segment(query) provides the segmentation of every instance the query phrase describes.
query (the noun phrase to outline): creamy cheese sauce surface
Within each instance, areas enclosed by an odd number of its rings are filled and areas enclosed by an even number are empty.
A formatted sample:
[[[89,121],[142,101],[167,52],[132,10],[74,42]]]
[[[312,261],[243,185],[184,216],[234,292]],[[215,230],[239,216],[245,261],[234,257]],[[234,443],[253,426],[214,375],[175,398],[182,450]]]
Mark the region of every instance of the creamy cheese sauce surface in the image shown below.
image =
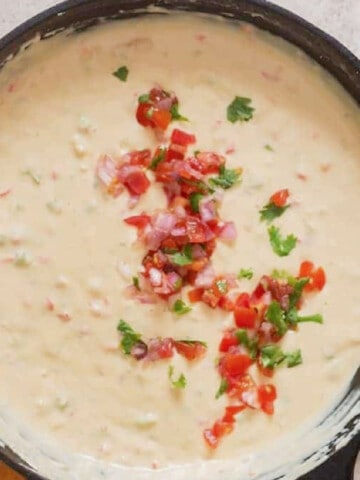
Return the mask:
[[[104,461],[151,468],[216,459],[242,459],[299,430],[304,423],[326,412],[352,376],[359,360],[360,276],[358,267],[360,236],[360,114],[347,96],[300,52],[248,26],[206,20],[187,15],[176,18],[153,18],[111,23],[79,34],[58,37],[34,45],[5,66],[0,75],[0,192],[12,191],[0,198],[0,400],[3,414],[16,416],[20,431],[24,425],[64,452],[85,454]],[[222,414],[227,399],[213,398],[220,382],[214,363],[223,329],[231,323],[231,315],[197,303],[189,314],[177,318],[161,300],[155,305],[142,305],[124,295],[124,290],[138,270],[145,250],[135,243],[136,232],[121,221],[129,214],[127,193],[115,199],[105,195],[94,179],[97,160],[101,154],[119,155],[132,149],[155,148],[157,142],[152,132],[135,122],[137,98],[157,83],[178,94],[182,113],[191,120],[186,124],[171,124],[196,134],[198,149],[223,153],[229,149],[228,166],[244,168],[242,185],[226,192],[220,216],[235,221],[239,235],[234,247],[219,243],[212,260],[218,273],[235,273],[250,266],[254,271],[253,281],[243,280],[242,289],[250,291],[262,275],[276,268],[296,273],[302,260],[309,259],[325,268],[328,282],[322,293],[308,298],[303,313],[322,312],[326,323],[301,325],[298,332],[287,333],[282,346],[288,350],[301,347],[304,363],[293,369],[279,368],[274,378],[279,397],[273,418],[256,411],[245,411],[239,418],[234,432],[225,438],[215,453],[208,453],[200,432]],[[163,336],[199,338],[210,345],[204,360],[190,364],[178,356],[170,362],[187,377],[188,387],[179,393],[172,390],[167,375],[169,361],[143,365],[121,355],[116,328],[121,317],[147,337]],[[259,211],[274,191],[287,187],[292,193],[292,206],[277,222],[283,233],[294,233],[300,241],[289,257],[279,258],[271,250],[265,225],[259,221]],[[251,98],[255,111],[252,121],[232,124],[226,120],[226,108],[236,95]],[[130,214],[164,208],[167,202],[160,186],[154,185]],[[122,64],[129,68],[128,82],[121,82],[111,74]]]

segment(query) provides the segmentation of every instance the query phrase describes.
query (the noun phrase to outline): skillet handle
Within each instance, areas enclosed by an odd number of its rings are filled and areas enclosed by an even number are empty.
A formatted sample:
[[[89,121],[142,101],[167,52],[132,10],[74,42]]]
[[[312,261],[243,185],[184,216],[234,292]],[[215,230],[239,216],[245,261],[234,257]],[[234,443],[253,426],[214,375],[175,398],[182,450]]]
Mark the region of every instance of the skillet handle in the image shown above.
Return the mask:
[[[360,434],[358,434],[349,444],[334,455],[322,465],[318,467],[312,472],[299,478],[298,480],[360,480],[360,477],[356,478],[354,476],[355,463],[360,449]]]

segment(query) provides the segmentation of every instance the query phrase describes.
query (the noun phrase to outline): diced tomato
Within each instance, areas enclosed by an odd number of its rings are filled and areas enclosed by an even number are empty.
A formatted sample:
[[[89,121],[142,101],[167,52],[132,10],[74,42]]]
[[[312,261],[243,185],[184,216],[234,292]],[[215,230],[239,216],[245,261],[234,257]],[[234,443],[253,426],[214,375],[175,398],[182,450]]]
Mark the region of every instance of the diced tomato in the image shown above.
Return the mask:
[[[251,303],[255,303],[255,304],[259,302],[265,293],[265,289],[262,283],[260,282],[252,293],[250,298],[251,302]]]
[[[183,160],[185,155],[185,153],[178,149],[174,148],[173,144],[172,146],[171,144],[169,148],[167,151],[166,158],[166,162],[170,162],[172,160]]]
[[[195,156],[190,158],[189,160],[191,167],[205,175],[214,173],[219,173],[220,167],[225,164],[225,158],[222,156],[212,152],[199,152]]]
[[[242,401],[244,393],[255,392],[257,393],[257,387],[253,379],[250,374],[245,374],[240,377],[235,378],[233,377],[228,378],[229,387],[227,392],[230,397],[236,398]]]
[[[143,150],[130,152],[124,156],[124,158],[128,158],[131,165],[137,165],[147,167],[149,166],[151,159],[151,152],[148,148]]]
[[[266,384],[258,387],[258,396],[261,408],[266,414],[271,415],[274,413],[274,402],[277,398],[277,394],[275,386],[271,384]]]
[[[235,421],[235,415],[236,415],[246,409],[246,405],[232,405],[234,406],[230,406],[226,407],[225,412],[225,413],[222,420],[227,423],[234,423]]]
[[[324,269],[321,267],[316,268],[312,262],[308,261],[303,261],[300,267],[299,277],[309,277],[310,281],[304,288],[305,291],[309,292],[317,290],[317,291],[321,291],[324,287],[326,283],[326,275]]]
[[[200,220],[194,217],[188,217],[186,221],[186,225],[187,233],[189,240],[190,243],[204,243],[206,240],[204,225],[202,224]]]
[[[222,352],[227,352],[231,347],[235,347],[239,345],[239,341],[237,337],[235,336],[234,331],[226,331],[220,343],[219,347],[219,351]]]
[[[202,301],[212,308],[216,308],[218,306],[220,299],[220,297],[214,292],[213,288],[210,288],[205,290],[202,296]]]
[[[194,289],[189,291],[188,294],[189,301],[192,303],[194,303],[198,302],[202,300],[203,292],[204,294],[204,289],[200,288],[196,288]]]
[[[235,322],[238,327],[241,328],[247,328],[251,329],[255,327],[255,325],[257,317],[257,313],[254,308],[250,308],[235,306],[234,315]]]
[[[274,205],[278,207],[282,207],[286,205],[287,200],[289,196],[289,190],[287,189],[283,189],[274,193],[270,198],[270,202],[274,204]]]
[[[174,342],[172,338],[154,338],[149,341],[148,346],[148,353],[147,358],[152,361],[169,358],[173,356],[174,352],[173,350],[174,346]]]
[[[196,341],[193,342],[175,341],[174,345],[177,352],[188,360],[193,360],[198,359],[204,356],[207,350],[206,346],[200,342]]]
[[[171,143],[178,145],[188,146],[188,145],[196,143],[196,139],[195,135],[191,134],[188,133],[178,129],[174,129],[171,136]]]
[[[153,107],[150,103],[139,103],[137,109],[136,114],[136,118],[139,124],[140,124],[145,127],[151,126],[152,125],[152,121],[149,117],[149,113]]]
[[[219,367],[220,372],[222,376],[227,377],[229,376],[232,377],[240,376],[244,375],[253,362],[247,355],[241,354],[236,354],[228,353],[223,356],[220,362]]]
[[[248,293],[244,292],[239,294],[235,301],[235,305],[238,307],[241,307],[250,308],[250,297]]]
[[[170,112],[166,110],[160,110],[154,109],[150,119],[153,126],[158,128],[161,130],[166,130],[172,119],[172,116]]]
[[[219,308],[221,308],[226,311],[234,311],[235,307],[235,305],[233,301],[229,298],[225,296],[221,297],[218,304]]]
[[[135,171],[128,174],[124,182],[125,185],[128,189],[131,194],[136,195],[140,195],[146,192],[150,186],[150,182],[146,175],[143,171],[139,170],[140,171]]]
[[[139,229],[142,230],[150,223],[150,216],[145,214],[140,214],[142,215],[131,216],[124,219],[125,220],[123,221],[129,225],[134,226]]]
[[[221,419],[216,421],[213,426],[213,433],[215,437],[220,438],[231,433],[233,431],[234,425],[233,427],[233,422],[226,422]]]
[[[257,361],[257,365],[258,369],[259,370],[261,374],[267,377],[271,378],[273,377],[275,372],[274,368],[268,368],[264,367],[260,361]]]
[[[310,277],[314,269],[314,265],[313,262],[309,261],[303,261],[300,266],[299,277]]]

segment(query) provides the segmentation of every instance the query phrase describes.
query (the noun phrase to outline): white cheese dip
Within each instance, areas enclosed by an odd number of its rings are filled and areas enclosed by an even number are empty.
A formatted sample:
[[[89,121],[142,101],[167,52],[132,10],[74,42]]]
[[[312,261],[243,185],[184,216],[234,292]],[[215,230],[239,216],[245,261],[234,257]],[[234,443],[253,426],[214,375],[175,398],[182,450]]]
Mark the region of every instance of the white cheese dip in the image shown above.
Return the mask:
[[[114,22],[78,34],[62,35],[34,45],[6,65],[0,74],[0,194],[0,311],[0,372],[1,438],[54,478],[107,478],[107,462],[129,467],[126,478],[155,478],[161,467],[196,463],[198,478],[205,478],[210,459],[239,463],[326,413],[355,372],[359,360],[360,276],[358,267],[360,236],[360,113],[347,95],[317,66],[296,49],[248,26],[183,15]],[[123,293],[140,266],[145,248],[134,243],[137,233],[121,221],[128,215],[166,207],[166,199],[159,184],[151,188],[129,214],[127,193],[116,199],[106,196],[94,181],[97,158],[104,153],[118,155],[132,149],[153,148],[158,144],[152,132],[135,121],[137,98],[156,84],[177,93],[183,114],[191,121],[177,125],[197,135],[197,148],[226,154],[229,167],[244,167],[242,185],[225,193],[220,216],[237,224],[238,238],[234,246],[219,244],[212,258],[217,272],[237,273],[240,268],[252,267],[254,280],[244,280],[244,291],[254,287],[261,275],[277,268],[296,274],[300,263],[306,259],[323,266],[328,276],[325,290],[307,300],[303,313],[322,312],[324,325],[303,324],[296,333],[288,333],[283,342],[284,349],[302,348],[303,364],[293,369],[279,368],[273,380],[279,393],[273,418],[256,411],[243,412],[233,433],[225,438],[215,452],[209,453],[200,433],[223,413],[227,398],[214,399],[220,379],[214,365],[222,333],[232,315],[196,303],[189,314],[176,318],[164,302],[144,306]],[[167,374],[169,362],[137,363],[121,354],[116,327],[121,317],[146,337],[165,336],[201,339],[209,344],[207,356],[192,365],[178,356],[170,362],[187,377],[187,388],[179,393],[171,389]],[[265,225],[259,221],[259,211],[274,191],[287,187],[291,191],[293,205],[277,222],[283,233],[294,233],[300,241],[289,257],[279,258],[271,250]],[[251,98],[255,111],[251,122],[231,124],[226,119],[226,108],[236,95]],[[123,64],[130,70],[127,82],[121,82],[111,74]],[[72,454],[84,454],[104,463],[73,456],[71,472],[59,473]],[[53,463],[50,468],[42,457],[51,444]],[[190,478],[180,467],[170,478]],[[134,466],[152,469],[136,476]]]

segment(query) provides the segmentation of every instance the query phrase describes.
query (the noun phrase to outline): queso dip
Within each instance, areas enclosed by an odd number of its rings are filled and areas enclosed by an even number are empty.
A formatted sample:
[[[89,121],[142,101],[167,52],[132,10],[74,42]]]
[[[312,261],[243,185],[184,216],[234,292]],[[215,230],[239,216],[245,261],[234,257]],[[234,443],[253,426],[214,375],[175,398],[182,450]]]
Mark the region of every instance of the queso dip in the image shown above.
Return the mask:
[[[86,471],[87,478],[102,478],[95,465],[120,464],[130,475],[134,467],[146,467],[150,479],[165,467],[197,464],[203,466],[212,460],[238,462],[301,429],[304,424],[324,415],[353,376],[359,360],[360,276],[358,269],[360,234],[360,128],[359,111],[345,93],[301,52],[248,26],[183,15],[148,18],[109,23],[78,34],[63,34],[35,44],[4,66],[0,74],[0,372],[1,438],[36,466],[45,445],[52,445],[53,457],[80,454],[95,459]],[[151,215],[169,209],[167,195],[150,168],[145,172],[151,186],[132,203],[126,190],[110,196],[98,179],[99,157],[121,158],[128,152],[166,146],[175,128],[197,137],[187,151],[214,152],[226,158],[226,168],[241,172],[241,183],[222,191],[218,210],[222,220],[231,221],[238,235],[229,242],[218,241],[210,260],[217,275],[239,275],[234,292],[252,292],[263,275],[285,271],[296,277],[300,264],[309,260],[326,271],[326,282],[318,293],[309,292],[302,305],[301,315],[320,314],[324,323],[308,322],[286,332],[277,344],[283,352],[301,351],[302,361],[294,368],[278,365],[273,377],[266,379],[251,365],[255,379],[273,384],[277,392],[272,416],[249,407],[236,417],[235,427],[213,450],[207,446],[201,433],[221,417],[230,400],[226,393],[215,398],[221,379],[218,372],[219,344],[225,332],[234,327],[234,312],[187,300],[191,284],[184,285],[180,297],[189,311],[180,315],[174,312],[174,301],[162,298],[143,303],[132,293],[143,273],[143,259],[149,248],[137,239],[137,231],[122,220],[145,213]],[[206,354],[192,362],[178,354],[160,361],[137,361],[122,352],[117,327],[121,318],[144,338],[194,339],[206,343]],[[179,112],[189,120],[174,119],[163,132],[140,124],[135,117],[140,97],[156,86],[175,93],[179,101]],[[259,214],[274,193],[286,189],[289,193],[286,211],[268,224]],[[296,245],[283,257],[273,250],[268,231],[272,224],[284,236],[296,236]],[[227,108],[236,97],[250,99],[251,118],[228,121]],[[182,374],[186,381],[185,388],[173,386]]]

